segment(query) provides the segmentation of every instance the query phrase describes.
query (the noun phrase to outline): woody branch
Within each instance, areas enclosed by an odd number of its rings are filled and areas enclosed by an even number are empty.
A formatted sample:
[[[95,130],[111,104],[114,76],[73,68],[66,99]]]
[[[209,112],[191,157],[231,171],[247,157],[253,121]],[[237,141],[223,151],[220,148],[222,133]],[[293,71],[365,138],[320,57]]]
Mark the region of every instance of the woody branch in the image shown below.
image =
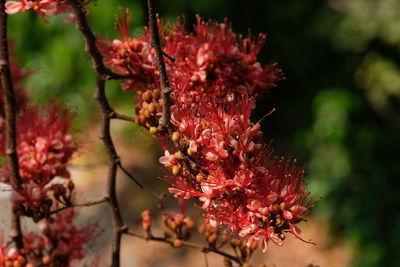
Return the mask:
[[[6,127],[6,151],[8,166],[10,172],[9,177],[13,190],[19,190],[21,186],[21,180],[19,174],[19,168],[17,151],[16,146],[16,106],[14,90],[10,67],[8,44],[7,21],[7,15],[5,12],[5,0],[1,0],[0,3],[1,7],[0,18],[0,65],[1,87],[3,91],[3,97],[5,117]],[[12,216],[12,232],[11,236],[15,242],[17,248],[19,249],[23,248],[23,240],[20,220],[20,216],[17,214],[15,209],[13,209]]]

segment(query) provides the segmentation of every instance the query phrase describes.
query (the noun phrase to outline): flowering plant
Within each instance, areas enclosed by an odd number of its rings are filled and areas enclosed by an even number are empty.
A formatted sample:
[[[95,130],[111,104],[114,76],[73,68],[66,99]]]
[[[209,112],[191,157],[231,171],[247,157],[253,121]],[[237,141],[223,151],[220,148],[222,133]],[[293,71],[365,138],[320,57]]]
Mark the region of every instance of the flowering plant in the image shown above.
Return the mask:
[[[3,60],[7,69],[2,75],[3,111],[0,107],[0,153],[8,159],[0,168],[0,182],[11,184],[12,192],[15,248],[1,247],[0,266],[72,266],[71,262],[84,258],[83,246],[99,235],[94,224],[81,228],[71,225],[76,214],[72,207],[87,206],[107,202],[110,207],[114,225],[112,255],[112,266],[119,266],[121,235],[125,234],[170,244],[175,247],[196,246],[188,242],[195,222],[184,213],[185,201],[193,198],[199,201],[206,222],[198,229],[208,245],[204,251],[217,253],[225,257],[225,264],[230,267],[233,261],[244,266],[260,242],[264,253],[270,241],[281,246],[287,232],[306,242],[297,225],[310,210],[313,204],[303,182],[304,171],[294,159],[277,156],[271,145],[265,142],[259,121],[254,123],[250,120],[258,97],[265,96],[283,77],[275,63],[263,65],[256,59],[266,39],[265,35],[243,37],[235,33],[228,22],[204,21],[199,15],[192,31],[185,30],[183,19],[178,19],[176,25],[164,24],[156,18],[152,0],[148,1],[150,25],[141,36],[132,39],[129,34],[130,12],[123,9],[115,25],[122,39],[110,41],[95,38],[87,20],[87,5],[90,1],[68,0],[20,0],[3,3],[2,16],[30,10],[37,12],[47,21],[45,16],[68,12],[73,13],[69,22],[75,22],[85,38],[87,49],[93,61],[97,77],[95,97],[99,104],[103,115],[101,136],[109,156],[108,187],[106,198],[88,203],[76,204],[73,198],[74,185],[67,168],[72,156],[79,146],[70,133],[71,115],[54,101],[43,110],[29,105],[29,98],[19,82],[25,75],[16,64],[8,60],[6,27],[2,27]],[[179,200],[181,212],[168,212],[162,217],[167,230],[164,238],[153,235],[150,212],[146,209],[141,215],[145,237],[126,228],[122,218],[116,194],[116,177],[118,168],[126,173],[139,187],[144,188],[123,166],[114,146],[110,130],[110,119],[120,119],[136,123],[145,128],[158,140],[165,154],[158,159],[170,173],[163,178],[172,185],[168,191]],[[123,91],[135,90],[135,119],[119,114],[111,107],[105,94],[105,83],[111,79],[120,79]],[[21,216],[30,217],[41,225],[41,235],[34,233],[23,234],[19,222]],[[229,242],[236,253],[235,257],[220,249]],[[19,121],[29,122],[15,124],[14,116]]]

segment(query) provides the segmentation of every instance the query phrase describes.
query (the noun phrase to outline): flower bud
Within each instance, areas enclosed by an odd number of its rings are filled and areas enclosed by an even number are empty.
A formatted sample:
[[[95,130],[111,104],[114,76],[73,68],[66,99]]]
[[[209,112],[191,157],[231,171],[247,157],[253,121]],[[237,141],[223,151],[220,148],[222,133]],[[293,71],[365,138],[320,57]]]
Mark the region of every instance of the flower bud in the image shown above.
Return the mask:
[[[176,158],[176,159],[180,160],[183,159],[183,156],[181,151],[178,151],[175,153],[174,154]]]
[[[205,179],[205,175],[201,173],[199,173],[198,175],[197,173],[196,180],[200,182],[204,180]]]
[[[192,149],[188,148],[187,150],[187,154],[190,156],[193,156],[194,155],[194,151]]]
[[[151,113],[155,113],[156,111],[156,104],[152,103],[148,106],[148,111]]]
[[[49,255],[45,255],[47,256],[42,257],[42,263],[47,265],[48,264],[49,264],[51,259]]]
[[[172,171],[173,175],[178,175],[181,171],[181,167],[177,165],[175,165],[172,167]]]
[[[233,267],[232,261],[228,258],[225,257],[224,260],[224,266],[227,267]]]
[[[152,92],[149,90],[145,91],[142,95],[142,97],[143,101],[144,101],[148,103],[150,103],[152,99]]]
[[[174,132],[172,135],[171,139],[175,142],[178,142],[180,139],[180,133],[178,132]]]
[[[176,239],[174,242],[173,246],[176,248],[179,248],[183,246],[183,241],[179,239]]]
[[[210,244],[211,244],[215,243],[218,237],[219,236],[215,233],[211,235],[207,238],[207,242]]]
[[[145,231],[149,233],[149,232],[151,228],[151,219],[149,210],[145,210],[141,213],[142,221],[142,226]]]
[[[17,260],[21,265],[25,263],[26,262],[25,258],[21,255],[20,254],[17,258]]]
[[[184,223],[185,225],[188,229],[192,229],[194,225],[194,224],[193,220],[189,217],[187,217],[184,219]]]
[[[7,256],[8,258],[12,259],[16,259],[19,254],[17,249],[16,248],[12,248],[8,251]]]
[[[158,89],[156,89],[152,91],[152,96],[154,100],[158,100],[160,96],[160,90]]]
[[[150,133],[154,135],[157,134],[158,130],[158,128],[153,126],[152,127],[151,126],[149,130],[150,132]]]
[[[150,118],[151,116],[151,112],[150,114],[149,110],[146,109],[144,112],[145,119],[146,118]]]
[[[281,235],[280,233],[278,237],[282,240],[284,240],[286,237],[284,233],[281,233]]]
[[[162,112],[163,111],[163,107],[160,103],[156,105],[156,111],[158,112]]]
[[[277,214],[279,212],[280,208],[277,204],[271,204],[270,206],[269,204],[269,209],[272,213]]]

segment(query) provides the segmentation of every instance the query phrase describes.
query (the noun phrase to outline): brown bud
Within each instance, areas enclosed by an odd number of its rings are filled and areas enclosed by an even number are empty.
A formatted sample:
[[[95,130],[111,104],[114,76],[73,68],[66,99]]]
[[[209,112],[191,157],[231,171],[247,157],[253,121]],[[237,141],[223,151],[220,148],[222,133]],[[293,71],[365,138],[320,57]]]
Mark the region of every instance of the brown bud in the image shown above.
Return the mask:
[[[189,217],[185,217],[184,222],[184,223],[186,227],[186,228],[191,229],[193,228],[194,224],[193,220]]]
[[[176,159],[179,160],[183,159],[183,156],[181,151],[177,151],[174,155],[175,155]]]
[[[284,233],[280,233],[282,234],[279,234],[279,238],[282,240],[284,240],[286,237]]]
[[[181,171],[181,167],[177,165],[175,165],[172,167],[172,171],[173,175],[178,175]]]
[[[177,239],[173,242],[175,243],[173,244],[175,248],[179,248],[183,246],[183,241],[179,239]]]
[[[199,226],[198,230],[200,234],[204,235],[206,231],[206,227],[205,224],[201,224],[203,225]]]
[[[156,104],[152,103],[150,105],[149,103],[148,110],[150,113],[155,113],[156,111]]]
[[[207,238],[207,242],[210,244],[211,244],[215,243],[218,237],[219,236],[215,233],[211,235]]]
[[[237,247],[241,245],[241,241],[238,239],[232,239],[231,241],[231,245],[235,247]]]
[[[196,180],[200,182],[204,180],[205,179],[205,175],[201,173],[200,173],[196,176]]]
[[[242,248],[245,249],[247,248],[247,241],[246,240],[242,240],[241,245]]]
[[[273,204],[269,205],[269,210],[273,213],[275,214],[279,212],[280,208],[277,204]]]
[[[156,127],[150,127],[149,132],[150,130],[150,133],[154,135],[158,133],[158,128]]]
[[[42,257],[42,263],[45,264],[49,264],[51,259],[49,255],[45,255],[47,256]]]
[[[193,149],[192,151],[189,147],[187,150],[187,154],[190,156],[191,156],[196,152],[193,152]]]
[[[150,118],[151,116],[151,112],[150,114],[149,110],[146,109],[144,112],[145,119],[146,118]]]
[[[142,94],[142,97],[143,101],[148,102],[146,103],[150,103],[152,99],[152,92],[149,90],[148,90]]]
[[[163,106],[160,104],[156,104],[156,111],[158,112],[162,112],[163,110]]]
[[[179,132],[174,132],[172,135],[171,139],[175,142],[178,142],[180,140],[180,136],[181,136]]]
[[[160,90],[158,89],[156,89],[152,91],[152,95],[153,99],[158,100],[160,96]]]
[[[227,267],[233,267],[233,265],[232,261],[228,258],[225,257],[224,260],[224,266]]]

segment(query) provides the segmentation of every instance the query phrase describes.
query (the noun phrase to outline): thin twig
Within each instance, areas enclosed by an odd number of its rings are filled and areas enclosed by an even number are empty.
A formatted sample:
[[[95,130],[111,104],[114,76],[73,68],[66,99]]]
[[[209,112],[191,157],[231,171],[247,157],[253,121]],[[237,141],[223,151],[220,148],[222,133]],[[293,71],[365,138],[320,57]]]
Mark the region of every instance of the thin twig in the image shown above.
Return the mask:
[[[107,151],[109,158],[108,176],[107,180],[108,182],[107,187],[108,201],[112,216],[113,225],[112,254],[111,267],[120,267],[120,250],[122,233],[126,230],[120,210],[116,190],[116,182],[118,166],[120,162],[120,159],[117,153],[111,136],[110,129],[111,116],[114,112],[109,103],[105,93],[105,86],[106,80],[110,79],[110,71],[104,64],[102,55],[96,45],[97,38],[89,26],[86,15],[87,13],[87,8],[78,0],[68,0],[72,8],[77,19],[77,27],[81,32],[85,40],[86,45],[86,49],[92,58],[93,66],[96,72],[96,88],[94,97],[101,109],[102,113],[102,124],[99,136],[103,141]]]
[[[207,247],[200,244],[195,243],[186,241],[182,241],[182,246],[188,248],[197,249],[204,253],[212,252],[213,253],[218,254],[225,257],[230,259],[240,264],[242,262],[239,258],[232,255],[216,248]],[[160,242],[168,244],[174,247],[174,240],[163,237],[149,236],[144,236],[137,233],[130,231],[126,231],[125,234],[139,238],[144,240],[151,241]]]
[[[0,0],[1,9],[0,16],[0,64],[1,86],[3,93],[4,110],[6,125],[6,152],[9,171],[9,177],[13,190],[17,190],[21,188],[21,179],[19,175],[19,169],[16,140],[16,104],[13,83],[11,74],[10,65],[8,46],[7,21],[7,15],[5,12],[5,0]],[[21,227],[20,218],[15,209],[12,210],[12,233],[11,235],[18,249],[23,249],[23,239]]]
[[[163,102],[163,112],[161,117],[159,121],[160,130],[164,131],[168,128],[170,124],[171,110],[171,98],[170,100],[171,89],[168,77],[164,60],[163,55],[164,54],[162,48],[158,29],[158,25],[156,13],[154,7],[154,0],[147,0],[148,7],[149,19],[149,24],[152,38],[152,44],[155,50],[159,69],[160,77],[160,83]]]
[[[105,197],[98,200],[81,203],[71,205],[56,209],[56,210],[51,211],[50,215],[52,215],[62,211],[70,208],[83,207],[87,207],[96,205],[108,202],[109,201],[108,198]]]
[[[209,267],[208,256],[207,258],[207,253],[203,253],[205,261],[205,267]]]
[[[121,162],[119,164],[120,169],[139,187],[150,194],[158,203],[160,208],[162,208],[164,203],[163,202],[162,198],[158,197],[155,193],[148,188],[146,187],[135,177],[123,166]]]
[[[129,116],[117,113],[117,112],[113,111],[110,115],[110,118],[113,119],[125,120],[126,121],[135,122],[135,119]]]

